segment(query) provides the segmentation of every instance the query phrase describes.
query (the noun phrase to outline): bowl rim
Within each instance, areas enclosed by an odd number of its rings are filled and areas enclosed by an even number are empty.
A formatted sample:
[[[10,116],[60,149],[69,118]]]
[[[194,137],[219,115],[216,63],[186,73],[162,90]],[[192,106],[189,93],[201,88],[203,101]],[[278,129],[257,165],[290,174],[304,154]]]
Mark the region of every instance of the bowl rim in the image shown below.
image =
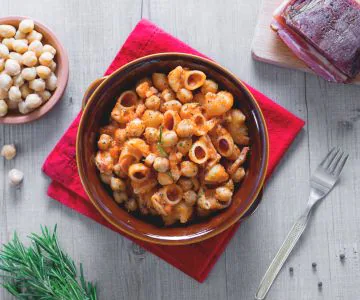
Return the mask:
[[[251,208],[256,201],[263,188],[267,173],[269,158],[269,137],[266,122],[262,111],[254,96],[245,84],[233,73],[219,64],[209,59],[197,55],[178,52],[163,52],[140,57],[125,64],[104,78],[104,79],[97,87],[90,96],[85,106],[82,111],[76,138],[76,161],[80,179],[85,191],[91,202],[104,218],[117,229],[133,238],[143,241],[161,245],[184,245],[196,243],[206,240],[219,234],[228,229],[242,218]],[[262,173],[259,179],[257,188],[253,194],[251,201],[243,212],[228,222],[226,222],[202,235],[179,239],[162,239],[161,236],[157,236],[138,234],[134,231],[129,230],[125,227],[113,222],[93,197],[86,182],[85,174],[81,167],[80,158],[80,133],[83,132],[84,122],[84,117],[89,109],[90,105],[94,100],[96,95],[109,80],[125,69],[131,66],[148,60],[161,58],[174,55],[190,58],[201,60],[213,67],[217,68],[224,72],[238,83],[244,90],[252,101],[258,112],[264,129],[264,148],[262,168]]]
[[[34,18],[28,16],[18,15],[12,15],[10,16],[0,17],[0,24],[9,21],[20,21],[26,19],[30,19],[34,21],[35,26],[38,26],[41,31],[40,33],[45,33],[50,36],[57,44],[57,51],[58,61],[60,58],[63,63],[63,70],[60,75],[58,72],[58,83],[60,82],[55,91],[46,103],[28,114],[22,115],[7,115],[3,117],[0,117],[0,124],[23,124],[34,121],[42,117],[48,113],[61,99],[66,89],[69,77],[69,60],[68,55],[66,50],[57,36],[49,27],[45,25],[41,22]]]

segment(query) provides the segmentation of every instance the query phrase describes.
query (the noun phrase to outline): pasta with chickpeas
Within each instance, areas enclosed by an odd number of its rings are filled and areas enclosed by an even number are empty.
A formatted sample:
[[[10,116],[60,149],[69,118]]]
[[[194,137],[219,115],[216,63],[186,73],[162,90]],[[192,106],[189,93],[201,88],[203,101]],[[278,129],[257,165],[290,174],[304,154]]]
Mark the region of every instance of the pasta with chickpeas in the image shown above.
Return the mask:
[[[132,90],[122,91],[111,113],[110,123],[100,129],[97,145],[98,150],[95,160],[102,182],[110,187],[115,202],[131,212],[137,211],[141,214],[159,216],[165,225],[171,225],[177,223],[186,223],[226,208],[231,204],[235,186],[241,182],[246,175],[246,163],[250,150],[250,143],[245,115],[238,109],[234,107],[234,96],[229,92],[221,89],[215,81],[206,77],[204,72],[178,66],[167,74],[158,72],[139,81]],[[29,88],[35,90],[43,90],[43,80],[47,86],[51,71],[46,63],[41,67],[33,68],[40,78],[30,81]],[[19,88],[12,88],[12,98],[17,99],[23,91]],[[52,49],[47,47],[49,55],[38,58],[45,61],[52,55]],[[23,70],[25,77],[30,78],[32,69]],[[32,51],[37,50],[36,40],[33,42]],[[14,64],[14,73],[18,72]],[[30,100],[35,96],[28,95]]]

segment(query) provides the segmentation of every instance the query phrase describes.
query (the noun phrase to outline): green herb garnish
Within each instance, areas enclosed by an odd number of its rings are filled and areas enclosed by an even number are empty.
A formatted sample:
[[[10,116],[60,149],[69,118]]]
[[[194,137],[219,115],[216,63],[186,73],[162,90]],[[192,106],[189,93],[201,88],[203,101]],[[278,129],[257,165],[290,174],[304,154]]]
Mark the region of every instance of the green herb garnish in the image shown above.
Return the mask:
[[[168,157],[168,155],[164,149],[162,145],[162,126],[160,126],[159,131],[159,140],[156,145],[157,145],[157,148],[160,153],[163,157]]]
[[[81,263],[79,273],[73,261],[59,246],[55,227],[52,233],[47,227],[41,227],[41,236],[33,233],[29,236],[31,243],[30,247],[25,247],[15,232],[13,240],[3,246],[3,248],[0,252],[0,270],[3,271],[0,275],[0,284],[10,293],[18,299],[58,299],[93,300],[97,300],[96,287],[90,281],[86,283]]]

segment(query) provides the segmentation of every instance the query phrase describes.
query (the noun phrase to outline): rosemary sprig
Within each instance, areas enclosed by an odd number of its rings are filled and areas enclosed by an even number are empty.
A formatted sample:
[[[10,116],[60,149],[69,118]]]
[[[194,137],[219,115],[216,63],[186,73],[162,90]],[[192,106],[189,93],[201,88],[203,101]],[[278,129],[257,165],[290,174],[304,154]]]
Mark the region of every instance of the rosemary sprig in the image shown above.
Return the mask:
[[[56,225],[52,233],[47,227],[41,227],[41,236],[33,233],[29,236],[31,243],[30,247],[25,247],[15,232],[13,240],[3,246],[3,248],[0,252],[0,280],[0,284],[18,299],[52,299],[97,300],[96,287],[90,282],[86,282],[84,277],[82,265],[80,263],[80,271],[79,275],[73,260],[59,247],[56,231],[57,227]]]
[[[160,154],[164,157],[168,157],[168,155],[164,149],[162,145],[162,135],[163,131],[162,130],[162,126],[160,126],[159,131],[159,140],[156,145],[157,145],[157,148]]]

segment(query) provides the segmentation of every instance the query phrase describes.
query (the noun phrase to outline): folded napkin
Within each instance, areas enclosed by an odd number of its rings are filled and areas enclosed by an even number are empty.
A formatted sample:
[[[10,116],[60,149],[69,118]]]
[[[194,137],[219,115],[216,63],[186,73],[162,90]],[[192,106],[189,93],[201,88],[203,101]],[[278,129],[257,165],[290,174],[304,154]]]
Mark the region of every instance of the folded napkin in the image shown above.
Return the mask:
[[[76,165],[75,143],[77,130],[81,115],[81,111],[43,164],[43,171],[53,180],[48,189],[48,195],[67,206],[125,236],[145,249],[160,257],[198,281],[203,282],[239,226],[239,222],[226,231],[208,240],[195,244],[183,246],[165,246],[153,244],[134,239],[119,231],[106,221],[92,205],[81,184]],[[168,34],[147,20],[141,20],[130,35],[105,73],[106,76],[126,63],[142,56],[162,52],[183,52],[204,56],[177,39]],[[304,122],[253,88],[249,87],[257,100],[264,114],[269,132],[270,148],[270,157],[267,177],[271,174],[280,159],[303,126]]]

